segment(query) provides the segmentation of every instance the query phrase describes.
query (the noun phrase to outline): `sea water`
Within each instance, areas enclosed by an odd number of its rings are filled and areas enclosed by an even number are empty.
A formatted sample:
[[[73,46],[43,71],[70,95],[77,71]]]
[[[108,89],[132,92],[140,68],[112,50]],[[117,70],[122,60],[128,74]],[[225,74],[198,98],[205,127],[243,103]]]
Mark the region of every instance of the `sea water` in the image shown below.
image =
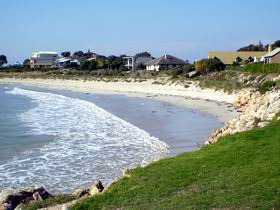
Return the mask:
[[[7,188],[21,188],[42,185],[55,192],[70,192],[76,189],[92,184],[95,180],[99,179],[108,184],[121,175],[121,171],[126,168],[131,168],[149,163],[150,161],[164,157],[168,151],[167,145],[143,130],[121,119],[90,102],[57,94],[27,90],[19,88],[12,88],[1,86],[0,127],[1,131],[0,138],[0,189]]]
[[[77,189],[90,186],[94,181],[99,179],[107,185],[122,175],[122,169],[144,165],[156,159],[196,150],[200,144],[204,143],[212,130],[222,126],[214,117],[202,113],[150,99],[127,97],[123,95],[101,95],[90,93],[82,93],[63,90],[55,90],[17,85],[0,85],[0,190],[6,188],[22,188],[36,186],[43,186],[53,193],[70,193]]]

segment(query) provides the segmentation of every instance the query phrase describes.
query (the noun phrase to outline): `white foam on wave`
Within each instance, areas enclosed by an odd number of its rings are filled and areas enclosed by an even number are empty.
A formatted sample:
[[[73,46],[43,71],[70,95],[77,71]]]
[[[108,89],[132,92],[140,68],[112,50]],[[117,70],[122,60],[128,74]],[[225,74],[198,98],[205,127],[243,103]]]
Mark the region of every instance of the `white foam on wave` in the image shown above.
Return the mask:
[[[69,192],[90,184],[98,178],[108,184],[121,175],[121,171],[125,168],[131,168],[137,166],[146,164],[153,160],[162,158],[167,154],[168,146],[156,138],[151,136],[146,132],[119,118],[104,110],[92,103],[82,100],[67,97],[50,93],[44,93],[16,88],[6,93],[12,94],[28,96],[38,105],[24,113],[20,114],[20,119],[29,126],[31,135],[50,135],[54,137],[54,141],[40,148],[34,149],[20,154],[12,160],[5,164],[0,166],[0,188],[12,187],[17,188],[28,187],[36,185],[42,185],[47,187],[55,192]]]

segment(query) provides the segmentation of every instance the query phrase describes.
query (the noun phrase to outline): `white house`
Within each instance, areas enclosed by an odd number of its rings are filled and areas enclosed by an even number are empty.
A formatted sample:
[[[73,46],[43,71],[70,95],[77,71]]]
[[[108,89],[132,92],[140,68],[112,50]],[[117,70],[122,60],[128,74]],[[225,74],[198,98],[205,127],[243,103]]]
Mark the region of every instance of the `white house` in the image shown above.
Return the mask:
[[[165,54],[165,55],[161,57],[148,62],[144,65],[146,65],[146,70],[149,71],[155,71],[166,70],[178,67],[186,64],[186,62],[182,60],[171,55],[169,55]]]
[[[128,57],[124,57],[123,59],[125,63],[125,67],[130,71],[134,71],[135,69],[135,60],[134,56],[126,56]]]
[[[150,56],[137,56],[139,57],[133,56],[128,56],[123,58],[125,63],[125,66],[128,70],[133,71],[138,70],[138,69],[140,65],[143,65],[148,62],[154,59]]]
[[[50,67],[54,65],[58,57],[58,53],[56,52],[33,52],[32,55],[30,62],[30,67],[33,68]]]
[[[64,68],[67,64],[71,64],[72,66],[72,64],[76,66],[80,66],[80,61],[77,59],[72,60],[71,58],[61,57],[63,58],[60,58],[55,61],[55,65],[59,68]]]
[[[269,52],[268,54],[264,56],[264,63],[269,64],[280,64],[280,48],[278,48],[274,49],[275,50]]]

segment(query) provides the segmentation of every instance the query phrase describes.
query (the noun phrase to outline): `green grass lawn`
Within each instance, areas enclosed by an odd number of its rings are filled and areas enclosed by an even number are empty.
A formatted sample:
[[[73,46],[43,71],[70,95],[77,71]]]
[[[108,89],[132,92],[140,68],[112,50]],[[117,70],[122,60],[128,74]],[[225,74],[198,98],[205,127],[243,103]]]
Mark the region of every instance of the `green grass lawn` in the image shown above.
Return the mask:
[[[174,158],[162,160],[144,168],[138,168],[132,171],[131,178],[124,178],[112,185],[106,193],[85,200],[81,203],[73,207],[74,210],[87,209],[201,209],[224,208],[237,209],[280,209],[280,121],[274,121],[267,127],[227,137],[217,143],[204,148],[196,152],[184,154]]]

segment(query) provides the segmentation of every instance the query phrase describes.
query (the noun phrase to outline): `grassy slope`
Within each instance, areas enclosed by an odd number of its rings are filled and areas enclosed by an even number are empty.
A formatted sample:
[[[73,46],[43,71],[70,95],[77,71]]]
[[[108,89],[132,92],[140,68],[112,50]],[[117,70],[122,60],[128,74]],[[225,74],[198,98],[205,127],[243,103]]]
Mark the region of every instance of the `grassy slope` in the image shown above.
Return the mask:
[[[160,161],[145,168],[139,168],[133,171],[131,178],[124,178],[111,186],[107,192],[101,195],[88,199],[72,208],[76,210],[81,209],[191,209],[226,208],[245,208],[268,209],[280,209],[280,122],[277,121],[262,129],[258,129],[251,131],[227,137],[218,143],[204,148],[199,151],[182,155],[177,157]]]

